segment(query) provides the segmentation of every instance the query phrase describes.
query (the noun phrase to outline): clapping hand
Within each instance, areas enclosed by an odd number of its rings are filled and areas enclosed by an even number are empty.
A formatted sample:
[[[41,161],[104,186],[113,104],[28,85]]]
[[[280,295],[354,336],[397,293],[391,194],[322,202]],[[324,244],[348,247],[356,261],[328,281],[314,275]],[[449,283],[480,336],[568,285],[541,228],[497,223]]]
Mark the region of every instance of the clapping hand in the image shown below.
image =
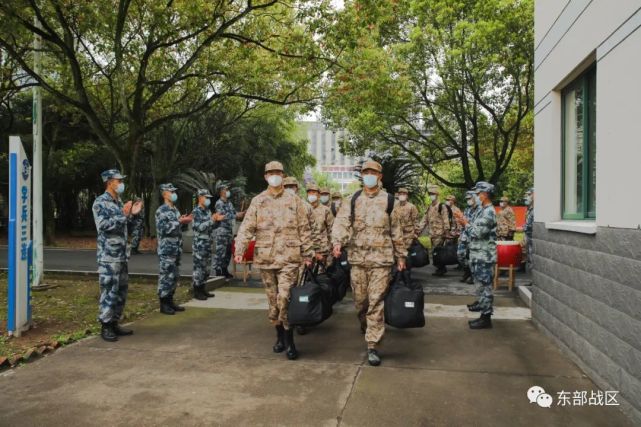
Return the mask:
[[[188,224],[192,222],[193,220],[193,216],[191,215],[182,215],[179,219],[180,224]]]
[[[213,213],[211,217],[213,221],[218,222],[222,221],[225,219],[225,215],[221,213]]]
[[[129,201],[125,203],[123,207],[123,212],[125,216],[129,216],[131,214],[133,202],[131,201]]]
[[[141,212],[143,205],[142,201],[138,201],[133,204],[131,212],[132,215],[137,215]]]

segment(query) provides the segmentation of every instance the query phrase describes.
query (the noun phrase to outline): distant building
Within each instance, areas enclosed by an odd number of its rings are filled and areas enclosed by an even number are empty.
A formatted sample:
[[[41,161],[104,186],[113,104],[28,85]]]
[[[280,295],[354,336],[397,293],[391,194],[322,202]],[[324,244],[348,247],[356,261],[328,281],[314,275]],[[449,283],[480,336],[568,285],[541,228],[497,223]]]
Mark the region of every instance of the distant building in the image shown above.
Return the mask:
[[[340,130],[336,132],[326,128],[320,121],[303,121],[298,123],[302,131],[310,141],[308,148],[308,152],[316,159],[316,164],[315,169],[320,172],[325,173],[341,185],[341,191],[345,191],[350,184],[358,180],[354,175],[354,168],[358,163],[359,158],[343,155],[340,151],[338,141],[345,136],[345,132]]]
[[[595,381],[601,389],[617,391],[622,408],[641,426],[641,198],[639,194],[641,147],[641,1],[537,0],[535,4],[535,211],[532,314],[535,324],[554,338]]]

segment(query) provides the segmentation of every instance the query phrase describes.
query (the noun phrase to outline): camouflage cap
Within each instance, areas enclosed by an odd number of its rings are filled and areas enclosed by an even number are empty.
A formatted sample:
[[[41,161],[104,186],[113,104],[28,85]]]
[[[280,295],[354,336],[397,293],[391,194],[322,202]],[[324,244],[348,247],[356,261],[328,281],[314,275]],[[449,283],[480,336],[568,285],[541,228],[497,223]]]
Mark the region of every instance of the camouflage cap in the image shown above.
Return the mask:
[[[270,161],[272,162],[268,162],[265,166],[265,173],[272,171],[279,171],[284,172],[284,169],[282,163],[277,161]]]
[[[320,190],[320,194],[331,194],[330,189],[326,187],[321,187]]]
[[[495,189],[494,185],[484,181],[481,181],[477,182],[473,189],[476,193],[485,192],[489,194],[493,194]]]
[[[436,185],[431,184],[433,185],[428,185],[428,193],[435,194],[437,195],[440,194],[440,188]]]
[[[165,191],[175,191],[178,189],[171,183],[163,183],[165,184],[160,184],[159,188],[161,193]]]
[[[216,191],[219,192],[223,190],[224,189],[228,189],[229,187],[230,186],[226,183],[222,182],[216,186]]]
[[[470,190],[465,193],[465,198],[468,199],[469,199],[473,198],[476,193],[474,191]]]
[[[207,189],[200,189],[198,190],[197,191],[197,196],[204,196],[209,198],[213,197]]]
[[[501,202],[508,202],[511,200],[506,196],[502,196],[500,199]]]
[[[127,177],[123,175],[122,175],[118,169],[110,169],[105,171],[104,171],[100,174],[103,182],[106,182],[111,179],[123,179]]]
[[[364,162],[361,168],[361,172],[363,172],[366,170],[373,170],[382,173],[382,166],[377,162],[373,160],[369,160],[365,162]]]
[[[320,192],[320,189],[318,185],[314,183],[308,183],[306,187],[306,191],[315,191]]]
[[[453,195],[448,195],[446,198],[446,200],[451,201],[456,201],[456,197]]]
[[[338,191],[334,191],[333,193],[332,191],[331,197],[334,198],[342,198],[342,194]]]
[[[294,186],[298,187],[299,185],[297,180],[293,177],[285,177],[283,181],[283,186],[287,187],[288,186]]]
[[[402,193],[409,194],[409,190],[408,192],[407,188],[402,187],[397,190],[397,193]]]

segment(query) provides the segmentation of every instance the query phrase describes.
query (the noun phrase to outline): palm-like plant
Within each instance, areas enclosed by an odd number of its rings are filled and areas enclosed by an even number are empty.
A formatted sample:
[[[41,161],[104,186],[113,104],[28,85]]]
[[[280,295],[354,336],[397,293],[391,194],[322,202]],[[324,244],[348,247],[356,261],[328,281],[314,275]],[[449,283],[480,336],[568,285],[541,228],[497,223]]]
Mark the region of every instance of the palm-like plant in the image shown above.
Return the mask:
[[[381,164],[383,171],[383,177],[382,181],[383,187],[386,191],[393,194],[397,192],[399,188],[405,188],[409,191],[411,199],[416,202],[422,202],[424,190],[421,188],[422,168],[415,162],[411,159],[403,156],[396,156],[390,153],[378,154],[371,155],[371,159],[375,160]],[[355,168],[355,174],[362,183],[361,169],[364,159]]]
[[[246,181],[246,177],[237,177],[227,181],[218,179],[214,173],[202,171],[190,168],[175,176],[173,180],[178,187],[190,191],[193,195],[199,189],[207,189],[214,197],[213,203],[219,198],[219,190],[222,186],[226,186],[232,193],[232,201],[236,204],[240,203],[246,196],[245,189]]]

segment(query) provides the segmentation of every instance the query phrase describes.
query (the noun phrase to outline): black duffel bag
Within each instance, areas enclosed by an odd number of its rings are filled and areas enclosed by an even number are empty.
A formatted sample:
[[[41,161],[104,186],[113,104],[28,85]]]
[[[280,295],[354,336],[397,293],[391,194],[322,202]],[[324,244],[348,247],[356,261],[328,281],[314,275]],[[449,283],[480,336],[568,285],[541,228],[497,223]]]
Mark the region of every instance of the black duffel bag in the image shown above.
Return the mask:
[[[457,242],[452,240],[447,240],[444,244],[433,249],[433,264],[436,266],[440,266],[455,265],[459,263],[457,255]]]
[[[402,272],[397,272],[394,276],[384,302],[384,307],[385,323],[396,328],[417,328],[424,327],[426,322],[424,311],[424,292],[422,286],[413,286],[407,271]]]
[[[324,264],[317,262],[314,266],[312,270],[314,280],[318,283],[321,288],[323,292],[323,297],[325,301],[329,303],[329,306],[333,305],[336,300],[338,292],[336,284],[332,277],[328,272]]]
[[[343,251],[340,258],[334,258],[333,262],[327,269],[327,273],[332,280],[335,292],[334,292],[332,304],[342,300],[345,296],[347,291],[351,284],[350,277],[350,267],[348,262],[346,253]]]
[[[331,316],[332,312],[332,306],[327,281],[322,280],[320,284],[314,273],[307,267],[301,281],[301,284],[292,288],[290,292],[290,300],[288,310],[288,321],[291,326],[311,326],[318,325]]]
[[[408,250],[407,263],[408,268],[418,268],[423,267],[429,264],[429,253],[427,249],[420,243],[418,239],[414,239]]]

